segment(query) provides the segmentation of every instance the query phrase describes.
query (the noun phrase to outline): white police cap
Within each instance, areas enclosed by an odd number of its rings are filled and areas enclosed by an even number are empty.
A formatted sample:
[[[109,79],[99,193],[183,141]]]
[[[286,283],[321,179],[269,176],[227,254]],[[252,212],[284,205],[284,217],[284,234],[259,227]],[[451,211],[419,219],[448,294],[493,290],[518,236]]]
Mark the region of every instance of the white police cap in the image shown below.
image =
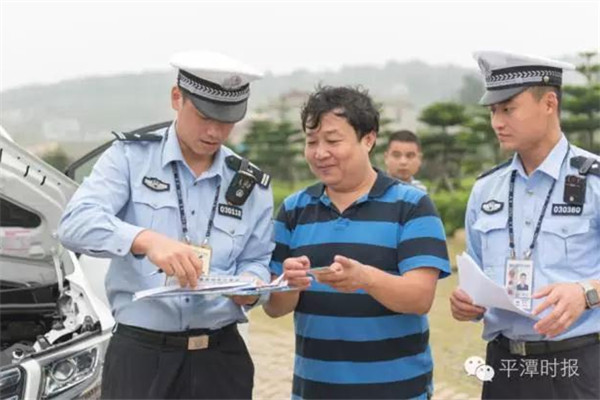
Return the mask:
[[[179,88],[184,90],[196,108],[204,115],[209,118],[228,123],[234,123],[240,121],[245,115],[247,108],[247,101],[249,97],[249,83],[262,77],[262,73],[250,66],[222,54],[208,51],[188,51],[174,54],[170,61],[171,65],[179,70],[177,81]]]
[[[569,63],[558,61],[536,56],[524,55],[498,51],[478,51],[473,54],[485,79],[486,91],[478,103],[482,105],[490,105],[506,101],[532,86],[549,86],[560,87],[562,83],[562,76],[563,70],[572,70],[576,67]]]

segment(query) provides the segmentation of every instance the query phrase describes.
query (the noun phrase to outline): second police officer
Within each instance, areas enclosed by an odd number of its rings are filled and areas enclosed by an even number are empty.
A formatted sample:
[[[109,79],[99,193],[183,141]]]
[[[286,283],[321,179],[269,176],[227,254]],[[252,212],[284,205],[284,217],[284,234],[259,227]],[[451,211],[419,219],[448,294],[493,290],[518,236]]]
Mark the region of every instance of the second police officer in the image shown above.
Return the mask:
[[[479,103],[490,108],[492,126],[503,149],[516,152],[510,160],[481,175],[474,186],[468,203],[466,219],[467,251],[482,268],[485,274],[508,291],[516,305],[536,316],[531,318],[497,308],[484,309],[475,305],[464,291],[456,289],[450,297],[453,317],[462,321],[484,319],[483,338],[488,341],[486,361],[495,371],[494,379],[484,382],[482,398],[600,398],[600,313],[598,293],[600,288],[600,163],[597,156],[570,144],[560,127],[561,89],[563,70],[574,68],[570,64],[542,58],[501,52],[486,52],[475,53],[486,82],[486,92]]]

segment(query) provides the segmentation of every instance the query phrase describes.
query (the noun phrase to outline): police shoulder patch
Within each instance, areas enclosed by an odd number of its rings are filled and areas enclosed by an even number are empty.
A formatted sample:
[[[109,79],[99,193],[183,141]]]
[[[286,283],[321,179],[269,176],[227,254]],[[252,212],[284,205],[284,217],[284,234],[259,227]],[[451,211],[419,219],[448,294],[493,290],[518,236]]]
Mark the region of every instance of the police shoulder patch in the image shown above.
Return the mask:
[[[498,165],[497,165],[490,169],[481,173],[476,179],[478,180],[487,176],[499,170],[507,167],[511,164],[512,160],[513,159],[510,159],[506,161]]]

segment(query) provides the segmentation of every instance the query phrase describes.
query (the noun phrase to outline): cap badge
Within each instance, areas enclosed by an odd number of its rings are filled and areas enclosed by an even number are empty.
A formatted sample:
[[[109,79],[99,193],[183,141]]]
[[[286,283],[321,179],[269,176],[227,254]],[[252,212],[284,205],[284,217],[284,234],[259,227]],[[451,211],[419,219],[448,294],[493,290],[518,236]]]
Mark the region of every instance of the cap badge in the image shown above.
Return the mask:
[[[478,62],[478,64],[481,70],[485,76],[486,78],[490,78],[492,74],[491,68],[488,62],[483,59],[479,59]]]
[[[226,89],[230,90],[241,85],[242,81],[241,77],[238,75],[234,75],[230,77],[229,77],[223,81],[223,83],[224,84],[220,85]]]

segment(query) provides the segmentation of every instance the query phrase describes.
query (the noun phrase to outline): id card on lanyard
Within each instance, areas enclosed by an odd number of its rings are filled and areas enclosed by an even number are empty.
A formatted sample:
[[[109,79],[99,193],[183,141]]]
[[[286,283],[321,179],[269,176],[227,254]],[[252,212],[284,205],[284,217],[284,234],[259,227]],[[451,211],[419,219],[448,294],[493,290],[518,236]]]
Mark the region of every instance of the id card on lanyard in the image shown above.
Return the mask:
[[[513,217],[514,189],[517,171],[513,170],[510,179],[508,205],[508,218],[509,238],[510,256],[506,263],[505,270],[505,285],[507,292],[512,299],[515,306],[527,311],[531,311],[532,305],[534,266],[533,260],[531,259],[546,211],[557,180],[553,181],[545,199],[534,233],[531,243],[527,251],[524,252],[523,258],[517,258],[515,249]],[[561,164],[561,168],[567,158],[570,151],[570,144]]]
[[[506,275],[505,279],[507,292],[512,299],[514,304],[521,309],[530,311],[532,307],[533,279],[533,261],[529,259],[508,259],[506,265]]]
[[[172,162],[171,165],[174,177],[180,215],[181,224],[185,243],[191,246],[197,255],[202,261],[203,276],[209,274],[212,254],[212,249],[209,243],[211,233],[214,222],[220,189],[220,183],[218,184],[211,211],[204,240],[202,244],[198,246],[192,244],[191,239],[188,234],[187,219],[185,213],[183,198],[181,188],[181,184],[177,167],[175,162]]]

